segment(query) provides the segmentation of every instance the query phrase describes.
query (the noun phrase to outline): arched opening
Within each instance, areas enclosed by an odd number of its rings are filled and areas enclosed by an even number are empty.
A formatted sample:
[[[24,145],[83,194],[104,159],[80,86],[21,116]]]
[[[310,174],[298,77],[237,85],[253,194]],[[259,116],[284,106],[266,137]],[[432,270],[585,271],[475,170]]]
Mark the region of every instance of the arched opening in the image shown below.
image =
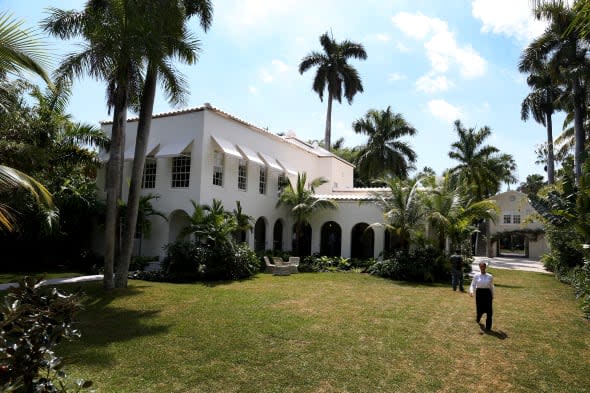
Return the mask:
[[[311,255],[311,247],[312,229],[309,223],[305,223],[301,228],[300,241],[301,241],[300,248],[297,240],[296,225],[293,225],[292,232],[292,251],[300,256],[304,256]]]
[[[323,224],[321,230],[321,234],[320,253],[322,256],[337,257],[341,256],[341,228],[337,222],[330,221]]]
[[[181,236],[181,233],[183,229],[189,226],[190,222],[189,215],[185,211],[181,210],[174,210],[170,215],[168,220],[169,226],[169,232],[168,241],[173,242],[179,240],[189,240],[189,235]]]
[[[370,228],[368,224],[364,223],[360,223],[355,225],[352,229],[351,236],[351,258],[362,259],[374,258],[374,232],[372,228]]]
[[[497,242],[497,255],[507,257],[528,257],[528,239],[523,234],[515,233],[511,233],[500,236]]]
[[[254,232],[254,251],[264,251],[266,248],[266,224],[264,218],[260,217],[255,223]]]
[[[393,230],[387,229],[384,234],[384,248],[383,250],[384,258],[388,258],[390,256],[396,251],[402,249],[402,242],[400,238]]]
[[[273,250],[278,251],[282,251],[283,249],[283,225],[282,220],[278,219],[275,223],[273,229]]]

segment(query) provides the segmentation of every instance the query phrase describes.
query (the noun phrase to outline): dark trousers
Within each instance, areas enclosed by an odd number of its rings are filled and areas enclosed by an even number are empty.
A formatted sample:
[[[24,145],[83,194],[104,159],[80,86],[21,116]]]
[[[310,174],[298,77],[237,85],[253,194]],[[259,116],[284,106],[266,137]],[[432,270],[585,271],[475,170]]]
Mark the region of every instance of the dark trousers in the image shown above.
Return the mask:
[[[463,282],[463,274],[462,270],[452,268],[451,274],[452,278],[452,286],[453,290],[456,290],[458,286],[461,291],[464,291]]]
[[[479,322],[481,318],[484,313],[486,314],[486,329],[491,329],[492,325],[492,318],[493,314],[492,303],[492,294],[489,288],[480,288],[476,290],[476,302],[477,322]]]

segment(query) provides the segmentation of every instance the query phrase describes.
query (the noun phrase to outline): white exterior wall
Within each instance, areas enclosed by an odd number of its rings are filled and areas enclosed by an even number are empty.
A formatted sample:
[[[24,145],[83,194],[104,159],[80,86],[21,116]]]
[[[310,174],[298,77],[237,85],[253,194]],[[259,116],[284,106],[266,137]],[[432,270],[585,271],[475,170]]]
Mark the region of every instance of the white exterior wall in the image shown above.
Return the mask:
[[[526,194],[516,191],[507,191],[496,195],[490,199],[495,200],[499,209],[498,217],[496,223],[490,222],[490,235],[500,232],[512,231],[524,229],[543,229],[542,223],[534,219],[535,210],[530,204]],[[539,235],[536,241],[529,240],[529,258],[534,259],[539,259],[542,255],[548,251],[548,246],[546,241],[544,235]],[[494,243],[488,252],[490,256],[497,256],[497,251]],[[512,223],[514,215],[520,215],[520,224],[516,224]],[[509,224],[504,224],[504,215],[510,215],[511,219]]]
[[[199,204],[211,204],[214,199],[220,200],[227,211],[236,208],[236,201],[240,200],[244,213],[254,217],[254,223],[261,217],[265,223],[265,249],[272,249],[274,224],[280,219],[283,223],[283,250],[290,250],[293,223],[286,207],[276,208],[278,197],[278,179],[280,172],[268,167],[266,193],[259,194],[259,176],[260,164],[247,161],[247,187],[246,191],[238,189],[238,157],[224,153],[223,186],[213,185],[213,164],[215,151],[223,151],[211,137],[221,138],[235,145],[244,146],[255,152],[263,153],[279,160],[281,164],[298,172],[306,172],[309,180],[322,176],[330,181],[316,191],[320,193],[331,193],[334,183],[341,187],[352,187],[353,166],[335,157],[322,157],[295,145],[274,134],[248,125],[209,108],[153,118],[148,146],[158,142],[160,147],[155,151],[156,158],[163,148],[185,141],[193,140],[189,150],[192,159],[189,188],[171,188],[172,157],[160,157],[156,159],[156,186],[152,189],[142,189],[143,196],[149,193],[159,195],[160,199],[152,200],[153,207],[168,216],[168,222],[158,217],[152,217],[152,233],[142,243],[142,254],[164,256],[163,246],[171,241],[178,229],[173,227],[172,218],[177,219],[179,211],[191,215],[193,210],[190,200],[194,200]],[[324,222],[332,220],[338,222],[342,229],[342,257],[350,256],[350,231],[357,222],[373,223],[368,217],[380,220],[382,215],[369,206],[361,207],[355,202],[341,202],[339,210],[322,213],[312,219],[312,252],[319,252],[321,228]],[[134,151],[137,121],[128,121],[126,131],[125,152]],[[129,158],[124,165],[123,198],[127,198],[132,162]],[[375,232],[375,255],[382,251],[383,235]],[[102,190],[98,196],[104,198],[104,169],[99,173],[97,181]],[[254,248],[254,231],[246,235],[248,243]],[[104,124],[102,129],[110,135],[111,124]],[[293,182],[296,178],[291,174],[288,178]],[[99,248],[101,243],[99,238],[96,243]],[[327,214],[322,221],[321,214]]]

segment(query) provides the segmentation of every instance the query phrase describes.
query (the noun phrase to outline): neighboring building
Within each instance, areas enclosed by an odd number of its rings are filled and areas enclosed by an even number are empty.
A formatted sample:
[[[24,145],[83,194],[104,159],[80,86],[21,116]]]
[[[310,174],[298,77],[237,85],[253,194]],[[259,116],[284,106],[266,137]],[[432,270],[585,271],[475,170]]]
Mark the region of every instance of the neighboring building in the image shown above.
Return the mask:
[[[279,194],[287,179],[296,181],[298,172],[306,172],[308,180],[323,176],[329,181],[316,190],[317,194],[338,202],[338,209],[321,211],[312,218],[305,235],[305,249],[312,253],[348,257],[378,257],[385,245],[383,228],[367,228],[371,223],[382,222],[383,212],[371,202],[361,203],[370,200],[372,189],[353,189],[353,165],[322,148],[297,139],[294,135],[279,136],[257,127],[205,103],[203,107],[153,115],[142,184],[142,194],[158,194],[160,199],[152,201],[155,209],[164,213],[168,218],[168,222],[158,217],[153,218],[152,232],[148,239],[143,240],[142,255],[164,257],[164,245],[177,239],[182,228],[186,226],[193,211],[191,200],[199,204],[211,204],[214,199],[221,200],[226,210],[232,211],[239,199],[244,213],[254,217],[254,230],[246,235],[246,241],[255,250],[276,249],[293,250],[293,222],[286,207],[276,208]],[[129,185],[138,119],[128,119],[125,143],[124,185]],[[112,122],[106,122],[101,125],[103,130],[110,135]],[[99,187],[104,185],[104,168],[98,176]],[[101,249],[101,239],[97,239],[96,249]],[[122,197],[127,199],[127,186]]]
[[[496,201],[499,211],[498,217],[495,223],[491,222],[489,228],[489,234],[487,244],[487,254],[489,257],[502,256],[516,256],[527,257],[533,259],[539,259],[544,253],[548,252],[548,246],[546,241],[542,224],[534,216],[535,211],[528,200],[527,195],[517,191],[507,191],[489,198]]]

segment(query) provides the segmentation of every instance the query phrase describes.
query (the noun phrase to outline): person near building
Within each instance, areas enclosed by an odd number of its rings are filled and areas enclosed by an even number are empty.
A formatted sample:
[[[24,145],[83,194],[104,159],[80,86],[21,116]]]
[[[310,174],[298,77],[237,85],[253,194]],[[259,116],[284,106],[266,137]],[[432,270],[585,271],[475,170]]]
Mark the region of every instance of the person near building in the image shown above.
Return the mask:
[[[463,281],[463,270],[464,266],[462,257],[459,249],[456,249],[454,253],[450,256],[451,268],[451,275],[453,292],[457,290],[458,287],[461,292],[464,292]]]
[[[480,273],[476,273],[473,278],[469,291],[471,297],[475,292],[476,304],[476,322],[479,324],[484,312],[486,315],[486,319],[485,328],[488,332],[492,327],[493,308],[494,286],[493,276],[486,272],[487,264],[484,260],[479,263]]]

